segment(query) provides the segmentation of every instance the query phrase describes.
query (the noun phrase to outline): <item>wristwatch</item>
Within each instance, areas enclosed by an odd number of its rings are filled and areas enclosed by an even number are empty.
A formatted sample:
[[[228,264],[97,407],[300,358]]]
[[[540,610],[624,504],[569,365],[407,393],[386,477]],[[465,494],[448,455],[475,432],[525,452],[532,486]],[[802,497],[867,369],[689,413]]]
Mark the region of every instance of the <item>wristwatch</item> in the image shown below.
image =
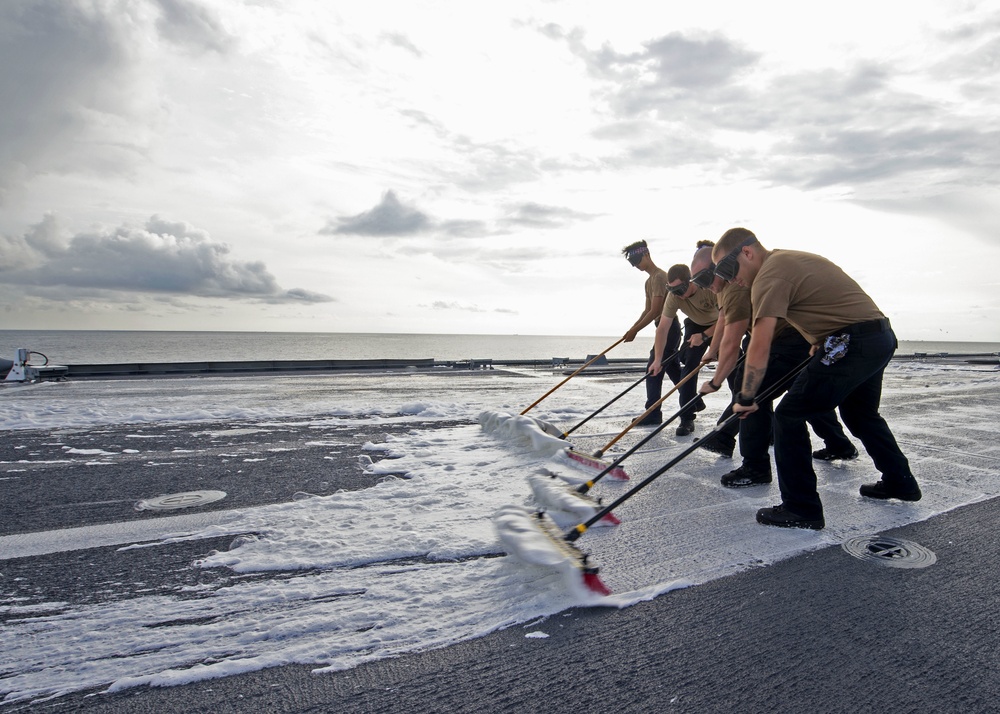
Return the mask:
[[[753,396],[747,397],[743,395],[742,391],[737,394],[735,400],[737,404],[743,407],[748,407],[752,406],[755,402],[755,398]]]
[[[708,380],[707,385],[712,392],[716,392],[720,390],[721,386],[715,384],[714,379],[709,381]]]

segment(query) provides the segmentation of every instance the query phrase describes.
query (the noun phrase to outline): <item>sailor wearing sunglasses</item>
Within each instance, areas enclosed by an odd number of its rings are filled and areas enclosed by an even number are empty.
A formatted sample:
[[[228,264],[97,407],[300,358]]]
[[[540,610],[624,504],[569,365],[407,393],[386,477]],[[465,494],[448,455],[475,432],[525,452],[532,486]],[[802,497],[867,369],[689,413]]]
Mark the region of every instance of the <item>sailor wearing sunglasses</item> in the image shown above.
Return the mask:
[[[704,381],[698,392],[703,395],[717,392],[727,380],[735,398],[742,380],[742,369],[735,368],[747,337],[751,320],[751,299],[749,289],[724,281],[715,274],[715,264],[711,261],[712,247],[705,247],[697,252],[692,263],[692,282],[704,281],[719,298],[721,328],[717,327],[716,338],[705,358],[719,359],[713,377]],[[773,434],[773,404],[785,390],[781,389],[767,400],[757,403],[758,410],[726,426],[704,444],[703,449],[732,457],[737,433],[742,464],[720,477],[721,484],[728,488],[742,488],[772,483],[772,473],[769,449]],[[769,390],[778,383],[797,365],[809,356],[810,344],[784,320],[779,320],[771,345],[768,367],[759,391]],[[812,430],[825,442],[825,447],[813,453],[813,458],[821,460],[853,460],[859,453],[845,433],[833,410],[807,418]],[[724,422],[732,413],[733,401],[720,416],[718,423]],[[713,247],[714,243],[703,241]]]
[[[727,382],[733,395],[736,391],[734,370],[741,354],[741,344],[749,326],[751,311],[749,290],[723,281],[714,274],[715,265],[710,258],[715,243],[709,241],[700,241],[691,264],[692,283],[715,294],[719,311],[719,316],[711,345],[703,359],[707,361],[719,360],[711,379],[704,380],[698,393],[703,396],[719,391]],[[701,448],[729,458],[733,455],[740,424],[735,420],[704,442]],[[732,415],[731,402],[723,412],[718,421],[719,425]]]
[[[648,371],[650,375],[656,376],[660,373],[668,335],[679,310],[685,313],[684,326],[684,342],[680,348],[681,380],[699,367],[703,356],[714,333],[719,314],[715,295],[709,290],[692,284],[690,268],[683,264],[677,264],[668,269],[668,294],[664,303],[654,342],[654,356]],[[695,412],[705,408],[704,403],[698,395],[695,377],[681,385],[678,390],[680,406],[680,423],[675,432],[678,436],[690,435],[694,430]]]
[[[757,511],[757,522],[767,525],[816,529],[826,526],[818,492],[806,419],[839,407],[844,424],[863,444],[881,474],[880,481],[859,487],[862,497],[916,501],[921,498],[920,488],[879,409],[883,373],[898,344],[888,320],[855,280],[828,259],[803,251],[766,249],[748,229],[735,227],[724,234],[712,251],[718,278],[750,288],[753,313],[752,337],[747,349],[742,384],[732,411],[749,415],[758,408],[755,399],[767,370],[771,348],[778,320],[784,319],[812,345],[813,356],[774,410],[774,452],[782,503]]]

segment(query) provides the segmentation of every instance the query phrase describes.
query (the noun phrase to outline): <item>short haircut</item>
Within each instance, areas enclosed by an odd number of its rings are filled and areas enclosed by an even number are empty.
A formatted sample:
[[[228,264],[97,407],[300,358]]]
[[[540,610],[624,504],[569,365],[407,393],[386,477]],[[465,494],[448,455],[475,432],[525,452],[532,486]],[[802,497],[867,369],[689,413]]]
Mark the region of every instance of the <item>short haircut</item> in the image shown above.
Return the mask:
[[[685,281],[689,281],[691,277],[690,268],[684,264],[678,264],[671,266],[667,273],[668,282],[673,282],[677,280]]]
[[[728,254],[739,245],[747,241],[751,244],[758,242],[754,233],[747,229],[740,227],[727,230],[722,236],[716,244],[713,250],[713,257],[722,257]]]

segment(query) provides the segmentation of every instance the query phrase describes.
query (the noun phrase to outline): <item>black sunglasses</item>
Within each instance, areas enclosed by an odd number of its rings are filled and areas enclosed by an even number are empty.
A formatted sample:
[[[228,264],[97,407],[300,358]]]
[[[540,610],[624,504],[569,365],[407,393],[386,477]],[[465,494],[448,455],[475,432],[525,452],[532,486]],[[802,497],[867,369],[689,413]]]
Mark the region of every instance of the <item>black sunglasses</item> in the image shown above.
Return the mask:
[[[677,285],[672,286],[670,285],[667,286],[669,292],[674,295],[679,296],[683,296],[687,291],[689,287],[689,281],[684,280]]]
[[[738,257],[743,247],[756,243],[756,238],[748,238],[737,246],[728,254],[723,258],[719,262],[715,267],[714,274],[726,282],[731,282],[737,276],[739,269]]]
[[[711,263],[710,267],[705,268],[692,275],[691,282],[700,288],[705,289],[709,288],[715,278],[715,265]]]

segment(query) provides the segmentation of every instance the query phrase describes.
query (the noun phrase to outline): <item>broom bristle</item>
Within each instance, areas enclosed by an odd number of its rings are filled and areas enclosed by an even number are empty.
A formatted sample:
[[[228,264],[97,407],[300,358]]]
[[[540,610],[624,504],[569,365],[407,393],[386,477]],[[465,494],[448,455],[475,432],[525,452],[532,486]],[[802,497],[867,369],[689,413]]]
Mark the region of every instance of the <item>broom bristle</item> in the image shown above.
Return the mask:
[[[566,449],[565,454],[571,460],[588,468],[602,472],[608,468],[610,464],[591,456],[570,449]],[[630,480],[628,475],[622,466],[616,466],[606,474],[611,478],[624,481]]]
[[[605,596],[611,595],[612,591],[601,581],[596,568],[588,568],[583,571],[583,583],[588,589],[600,595]]]
[[[580,574],[584,585],[587,589],[600,595],[610,595],[612,591],[598,578],[598,568],[590,564],[588,555],[580,551],[559,529],[548,515],[540,511],[532,513],[519,506],[507,505],[498,510],[493,519],[499,537],[508,553],[528,563],[563,570],[570,568]]]

